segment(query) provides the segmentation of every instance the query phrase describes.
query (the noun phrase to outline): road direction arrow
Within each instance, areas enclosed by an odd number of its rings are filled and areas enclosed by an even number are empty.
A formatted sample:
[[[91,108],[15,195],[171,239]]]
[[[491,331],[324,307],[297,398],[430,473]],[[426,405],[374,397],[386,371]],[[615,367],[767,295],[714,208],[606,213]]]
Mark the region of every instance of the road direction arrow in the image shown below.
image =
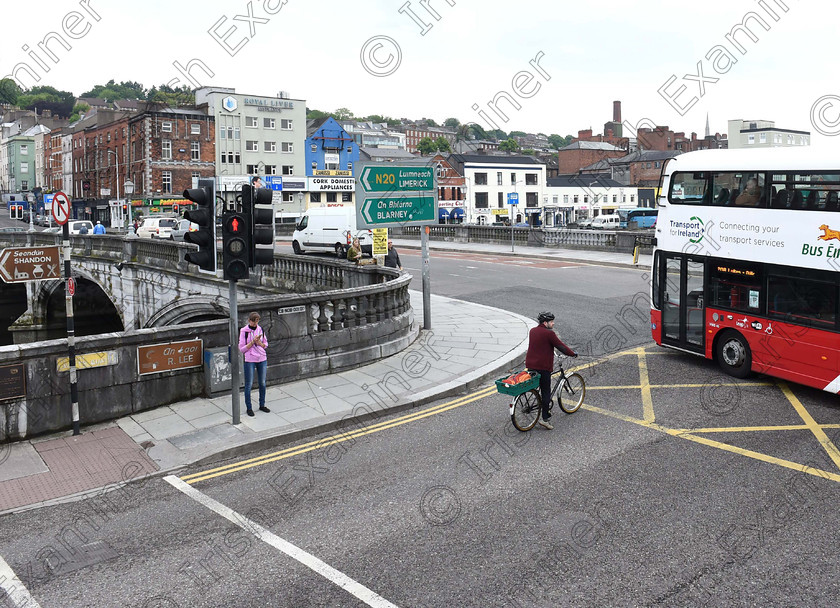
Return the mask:
[[[46,279],[60,279],[60,262],[59,249],[56,245],[50,247],[33,247],[5,248],[0,253],[0,277],[7,283],[25,282]]]
[[[368,198],[363,201],[361,212],[366,223],[372,225],[399,225],[412,222],[430,222],[435,220],[435,200],[433,196]]]
[[[363,169],[360,181],[365,192],[402,192],[434,190],[434,171],[432,167],[390,167],[368,166]]]

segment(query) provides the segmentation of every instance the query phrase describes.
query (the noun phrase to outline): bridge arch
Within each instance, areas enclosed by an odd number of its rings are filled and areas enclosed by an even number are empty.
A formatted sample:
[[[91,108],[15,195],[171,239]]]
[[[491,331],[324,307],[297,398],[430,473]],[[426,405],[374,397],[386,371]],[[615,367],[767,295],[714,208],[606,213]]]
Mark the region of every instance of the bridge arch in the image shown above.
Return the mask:
[[[186,323],[225,319],[229,318],[230,314],[226,299],[218,298],[214,300],[210,300],[206,297],[191,296],[191,297],[181,298],[165,306],[149,318],[146,324],[147,328],[170,326]]]
[[[76,292],[74,296],[74,331],[77,336],[93,335],[111,332],[120,332],[125,330],[122,311],[108,294],[89,273],[75,269]],[[42,320],[46,333],[46,339],[62,338],[67,336],[65,280],[43,281],[35,290],[33,317]]]

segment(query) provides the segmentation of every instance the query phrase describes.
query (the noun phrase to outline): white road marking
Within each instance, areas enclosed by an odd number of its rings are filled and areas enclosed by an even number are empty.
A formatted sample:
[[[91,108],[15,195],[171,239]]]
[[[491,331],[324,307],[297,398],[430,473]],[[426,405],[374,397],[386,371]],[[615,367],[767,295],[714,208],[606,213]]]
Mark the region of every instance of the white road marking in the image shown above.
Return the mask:
[[[38,602],[34,600],[26,588],[5,560],[0,555],[0,588],[6,593],[6,599],[10,600],[13,607],[20,608],[40,608]]]
[[[259,525],[199,491],[177,477],[171,475],[164,478],[171,485],[191,498],[253,535],[259,539],[303,564],[373,608],[397,608],[397,606],[386,600],[371,590],[330,566],[321,560],[276,535]]]

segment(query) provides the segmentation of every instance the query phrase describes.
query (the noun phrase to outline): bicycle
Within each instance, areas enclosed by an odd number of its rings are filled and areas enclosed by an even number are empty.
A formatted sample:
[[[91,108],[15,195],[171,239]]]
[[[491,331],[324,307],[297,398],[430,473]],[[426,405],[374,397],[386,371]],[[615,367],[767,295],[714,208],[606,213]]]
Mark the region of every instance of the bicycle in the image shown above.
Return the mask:
[[[496,381],[498,391],[514,397],[509,405],[511,418],[514,427],[523,432],[531,430],[538,422],[541,412],[542,397],[539,388],[539,373],[531,371],[531,379],[525,382],[514,385],[504,385],[500,379]],[[555,394],[558,405],[563,412],[571,414],[577,411],[582,404],[585,396],[585,382],[582,376],[576,372],[567,375],[560,360],[558,367],[559,377],[551,390],[549,412],[553,409]]]

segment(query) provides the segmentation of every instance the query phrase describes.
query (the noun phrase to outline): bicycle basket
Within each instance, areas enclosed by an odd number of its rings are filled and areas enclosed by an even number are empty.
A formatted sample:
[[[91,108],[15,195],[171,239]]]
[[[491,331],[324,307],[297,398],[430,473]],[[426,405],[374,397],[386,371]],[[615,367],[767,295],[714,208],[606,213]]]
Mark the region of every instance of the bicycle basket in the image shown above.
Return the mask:
[[[508,384],[503,381],[508,378],[500,378],[495,381],[498,393],[514,396],[539,388],[540,376],[539,372],[530,372],[531,376],[531,379],[515,384]]]

